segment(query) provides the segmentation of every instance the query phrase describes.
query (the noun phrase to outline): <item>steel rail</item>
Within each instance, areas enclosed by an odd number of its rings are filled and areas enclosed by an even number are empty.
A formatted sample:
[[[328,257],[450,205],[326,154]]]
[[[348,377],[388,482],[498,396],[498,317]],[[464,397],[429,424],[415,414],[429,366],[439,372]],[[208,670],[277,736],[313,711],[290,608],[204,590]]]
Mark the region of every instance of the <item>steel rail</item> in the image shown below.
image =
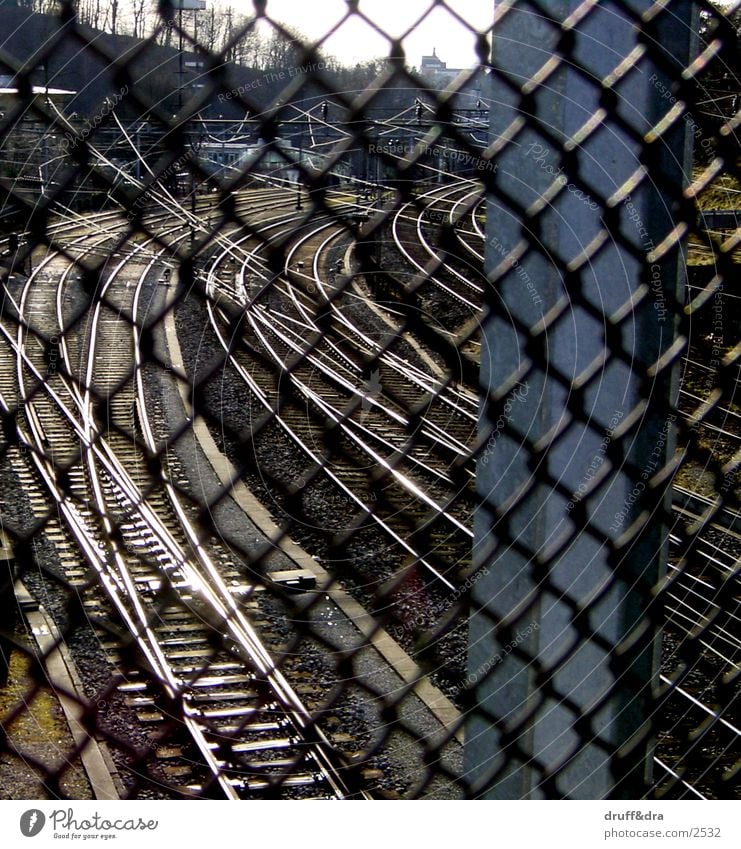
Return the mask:
[[[407,491],[434,512],[434,517],[428,518],[425,524],[437,518],[444,518],[451,522],[457,530],[472,538],[472,531],[429,497],[405,475],[401,474],[393,465],[361,439],[347,426],[345,412],[330,405],[309,387],[301,381],[280,354],[274,348],[258,325],[258,316],[256,312],[247,310],[245,316],[252,326],[253,330],[273,359],[289,376],[301,394],[331,416],[355,444],[368,455],[373,462],[383,467]],[[331,223],[318,227],[301,237],[298,243],[294,245],[286,260],[286,266],[292,264],[292,259],[301,244],[314,238],[327,227],[336,226]],[[262,318],[270,332],[275,332],[272,321],[265,318],[263,313]],[[333,372],[332,378],[348,389],[353,390]],[[305,354],[304,346],[294,346],[297,353]],[[214,274],[209,276],[209,285],[214,287]],[[408,459],[405,452],[397,453],[398,458]],[[322,243],[324,247],[332,240],[331,236]],[[315,360],[317,367],[324,368],[322,363]],[[305,318],[311,322],[311,316],[304,312]],[[292,290],[294,301],[298,305],[294,290]],[[215,296],[212,290],[210,301]],[[439,576],[438,570],[434,570],[435,575]],[[364,510],[367,511],[367,505],[363,504]]]
[[[216,337],[224,350],[229,361],[256,399],[271,416],[276,423],[316,468],[321,468],[324,473],[356,507],[373,521],[397,544],[408,554],[430,571],[433,575],[454,592],[455,586],[438,571],[432,564],[421,558],[414,548],[401,536],[394,531],[384,520],[379,517],[325,464],[320,456],[307,445],[275,408],[270,400],[234,355],[229,339],[225,339],[215,314],[213,305],[208,298],[207,308]]]
[[[475,284],[455,269],[435,252],[427,241],[422,232],[422,220],[423,210],[416,215],[408,215],[408,221],[412,222],[416,221],[416,230],[418,239],[423,248],[439,267],[432,273],[416,260],[406,248],[399,234],[399,228],[401,220],[407,218],[405,210],[415,208],[421,199],[425,199],[436,190],[421,195],[416,202],[408,202],[400,206],[392,218],[392,235],[398,250],[406,260],[410,264],[429,281],[475,314],[479,313],[482,307],[482,302],[474,302],[470,300],[436,276],[440,268],[454,276],[477,296],[483,297],[483,287]]]
[[[191,563],[187,563],[187,575],[193,584],[199,582],[202,595],[217,614],[217,620],[227,628],[232,639],[245,653],[248,661],[269,684],[277,699],[311,747],[316,747],[314,757],[326,781],[338,798],[345,798],[354,795],[345,784],[340,774],[341,768],[335,764],[335,754],[328,740],[317,726],[310,713],[275,663],[254,629],[237,605],[215,566],[202,545],[198,534],[189,519],[175,489],[166,477],[163,484],[171,504],[198,560],[203,573],[199,572]],[[136,361],[137,403],[145,441],[150,451],[156,452],[156,441],[149,418],[142,376],[141,350],[138,326],[135,320],[132,326],[135,342],[134,348]],[[134,318],[138,313],[142,287],[141,281],[135,292],[133,304]],[[368,794],[361,793],[366,799]]]

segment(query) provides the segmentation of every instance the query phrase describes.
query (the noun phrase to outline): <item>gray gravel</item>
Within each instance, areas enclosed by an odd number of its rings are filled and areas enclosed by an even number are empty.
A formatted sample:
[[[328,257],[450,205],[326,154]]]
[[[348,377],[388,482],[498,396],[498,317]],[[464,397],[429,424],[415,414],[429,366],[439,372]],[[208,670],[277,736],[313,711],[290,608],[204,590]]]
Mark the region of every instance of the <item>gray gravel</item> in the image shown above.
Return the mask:
[[[401,680],[375,650],[367,647],[359,631],[336,606],[324,598],[305,615],[310,623],[300,622],[299,633],[312,635],[301,639],[299,657],[286,664],[286,674],[306,673],[329,694],[336,685],[341,685],[342,697],[323,713],[331,736],[333,727],[339,731],[338,746],[351,753],[379,744],[379,753],[361,766],[373,791],[392,798],[419,794],[442,798],[456,798],[461,791],[448,780],[438,776],[425,787],[428,773],[423,761],[425,742],[445,735],[445,731],[421,701],[413,694],[398,698],[403,689]],[[212,341],[202,332],[205,325],[198,303],[187,303],[177,310],[177,323],[180,344],[190,372],[195,362],[205,369],[217,353]],[[227,498],[213,512],[211,517],[223,544],[232,541],[249,554],[260,550],[265,543],[254,524]],[[175,451],[179,465],[189,479],[198,481],[199,495],[212,496],[219,485],[200,449],[190,437],[178,441]],[[261,594],[262,615],[278,628],[283,642],[287,643],[296,638],[296,629],[290,621],[304,616],[283,599],[272,598],[268,592]],[[238,418],[250,406],[244,397],[232,400],[233,382],[219,379],[204,393],[218,408],[224,419]],[[150,386],[160,385],[156,401],[169,423],[182,420],[183,413],[178,394],[171,378],[161,374],[158,380],[150,376]],[[461,750],[459,744],[451,742],[442,750],[441,759],[446,769],[455,774],[461,770]],[[270,568],[285,568],[291,565],[282,552],[274,551],[268,561]],[[398,700],[398,721],[389,729],[384,707]],[[353,655],[352,665],[344,679],[338,671],[340,657],[349,652]],[[269,458],[277,466],[286,458],[279,443],[274,448],[280,459]],[[297,464],[296,452],[292,449],[288,456]],[[224,443],[224,433],[211,430]],[[248,485],[254,480],[248,475]]]

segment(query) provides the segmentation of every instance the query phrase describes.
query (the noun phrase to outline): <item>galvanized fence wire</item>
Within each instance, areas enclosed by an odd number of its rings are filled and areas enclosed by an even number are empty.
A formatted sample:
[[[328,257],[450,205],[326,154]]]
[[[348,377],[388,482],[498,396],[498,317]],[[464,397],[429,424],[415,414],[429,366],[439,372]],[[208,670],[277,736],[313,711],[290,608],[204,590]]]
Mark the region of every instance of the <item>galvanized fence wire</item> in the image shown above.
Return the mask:
[[[428,10],[469,31],[479,64],[454,75],[429,56],[419,71],[366,4],[348,1],[346,17],[387,38],[390,58],[361,77],[325,61],[321,50],[343,21],[313,45],[277,21],[262,1],[217,52],[198,31],[198,15],[163,1],[149,39],[125,45],[86,28],[71,2],[60,3],[31,57],[0,49],[1,72],[11,77],[0,120],[2,216],[2,571],[0,798],[77,798],[114,792],[123,798],[363,796],[383,798],[725,798],[737,794],[739,417],[738,222],[738,9],[686,3],[496,3],[489,30],[478,32],[454,2],[430,1]],[[273,34],[284,62],[248,72],[228,63],[237,46],[257,32]],[[80,90],[70,91],[73,67],[86,68]]]

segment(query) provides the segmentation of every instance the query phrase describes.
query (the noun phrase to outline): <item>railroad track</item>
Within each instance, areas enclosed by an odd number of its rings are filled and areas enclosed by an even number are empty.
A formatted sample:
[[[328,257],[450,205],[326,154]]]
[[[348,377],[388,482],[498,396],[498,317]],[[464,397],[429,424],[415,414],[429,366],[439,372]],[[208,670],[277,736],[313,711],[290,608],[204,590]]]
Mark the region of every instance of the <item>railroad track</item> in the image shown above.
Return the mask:
[[[170,200],[165,212],[147,219],[158,239],[124,248],[120,221],[100,222],[94,237],[79,219],[68,234],[69,250],[79,262],[110,255],[112,264],[89,312],[84,289],[61,258],[51,253],[35,270],[18,307],[22,321],[18,336],[5,341],[16,351],[18,380],[28,418],[24,438],[37,461],[37,472],[58,499],[67,525],[147,661],[153,682],[130,681],[124,691],[134,707],[167,720],[167,710],[185,718],[205,771],[194,773],[189,792],[204,794],[213,786],[232,799],[285,789],[298,795],[345,798],[358,792],[343,781],[344,768],[260,640],[249,618],[259,615],[255,586],[245,585],[243,573],[216,568],[204,550],[170,479],[151,481],[151,459],[160,449],[149,414],[137,328],[146,324],[142,301],[169,263],[168,254],[197,224],[183,209],[174,218]],[[289,208],[293,200],[269,190],[239,204],[250,225],[222,228],[200,276],[213,326],[228,360],[268,419],[272,417],[302,455],[310,478],[325,476],[348,501],[360,522],[380,530],[398,551],[455,593],[455,567],[466,567],[475,505],[471,452],[477,421],[477,396],[466,387],[449,385],[436,360],[410,336],[398,341],[404,325],[391,309],[377,309],[369,319],[366,291],[349,277],[353,228],[328,217],[299,215]],[[709,687],[738,669],[738,569],[735,558],[705,535],[687,552],[684,534],[672,534],[673,559],[663,596],[667,634],[679,642],[694,640],[717,667]],[[411,227],[428,260],[407,256],[420,274],[435,269],[431,283],[467,309],[478,310],[481,292],[435,245],[430,231],[447,222],[470,263],[481,261],[481,198],[469,185],[437,188],[393,218],[398,247],[407,253]],[[737,744],[739,731],[728,716],[713,709],[694,681],[684,681],[669,688],[674,712],[705,720],[727,750]],[[677,516],[694,523],[714,507],[695,493],[674,491]],[[711,518],[718,533],[736,535],[738,515],[722,509]],[[720,424],[702,423],[735,440],[735,413],[730,403]],[[32,282],[61,281],[53,311]],[[661,754],[656,765],[668,774],[679,777],[679,759]],[[49,342],[57,336],[63,340],[51,375]],[[343,450],[328,450],[325,435],[329,427]],[[204,229],[212,227],[218,213],[206,211]],[[384,492],[380,503],[367,495],[374,487]],[[340,217],[353,208],[337,206]],[[443,220],[430,219],[437,208]]]
[[[206,286],[213,324],[223,347],[251,391],[267,411],[280,405],[278,420],[315,468],[320,470],[405,552],[453,587],[430,561],[429,549],[406,542],[405,536],[429,532],[436,561],[457,564],[467,556],[472,535],[468,526],[473,510],[473,470],[464,463],[476,424],[475,397],[450,389],[435,375],[389,350],[350,320],[345,299],[336,290],[336,264],[326,258],[347,231],[332,221],[315,224],[284,248],[283,274],[267,273],[257,248],[250,252],[237,279],[249,277],[258,291],[269,291],[269,308],[258,296],[235,306],[244,310],[243,320],[250,332],[243,347],[276,364],[272,371],[241,363],[226,329],[234,323],[228,307],[213,306],[220,296],[235,297],[235,287],[221,287],[220,279],[230,280],[234,270],[219,271],[229,253],[224,251],[207,273]],[[321,455],[316,451],[325,419],[332,422],[344,451]],[[275,373],[284,374],[301,403],[282,403],[275,386]],[[295,226],[281,222],[270,229],[270,235],[278,241]],[[376,491],[388,504],[387,510],[356,495]],[[423,408],[419,426],[410,431],[409,409]],[[454,501],[451,467],[463,482]],[[405,517],[401,532],[391,525],[390,514]],[[369,381],[366,362],[379,363]],[[447,490],[443,504],[429,495]],[[384,325],[384,335],[393,338],[393,325]],[[327,329],[327,309],[332,319],[331,332]],[[440,531],[430,527],[442,519]],[[247,288],[243,283],[236,288],[243,293]],[[371,476],[370,468],[384,471]],[[463,542],[451,538],[461,533]]]
[[[668,777],[677,794],[703,798],[702,786],[722,786],[724,769],[730,773],[736,761],[741,734],[734,716],[735,703],[727,682],[737,679],[741,654],[739,514],[714,499],[710,499],[677,484],[672,491],[675,524],[669,537],[671,555],[667,578],[658,595],[663,611],[663,672],[664,700],[656,720],[661,733],[655,763],[658,784]],[[450,268],[444,251],[437,250],[429,233],[435,227],[454,227],[463,258],[482,267],[484,256],[484,238],[480,207],[474,194],[454,188],[430,192],[397,212],[393,236],[397,249],[417,273],[431,272],[439,285],[441,275],[449,286],[457,276],[456,269]],[[688,381],[680,390],[680,409],[685,422],[713,447],[721,445],[723,457],[737,455],[741,432],[734,391],[739,382],[725,381],[723,398],[709,403],[706,394],[690,390]],[[696,384],[706,381],[710,388],[715,385],[715,371],[690,353],[685,356],[683,365]],[[472,288],[465,286],[460,293],[468,298]],[[731,488],[732,478],[725,478],[726,491]],[[680,529],[686,524],[691,534]]]
[[[41,267],[27,282],[20,297],[18,338],[11,341],[17,354],[19,385],[29,433],[22,433],[37,459],[37,469],[54,495],[75,542],[86,556],[127,632],[133,637],[160,692],[155,698],[148,683],[123,684],[133,703],[142,708],[162,700],[177,707],[176,716],[188,730],[207,770],[188,791],[207,794],[213,784],[229,799],[269,794],[342,798],[364,793],[349,789],[342,774],[343,764],[266,650],[245,614],[256,587],[230,586],[240,575],[222,576],[210,561],[169,488],[170,505],[153,498],[146,453],[135,442],[137,416],[151,438],[141,384],[135,388],[130,380],[137,340],[131,334],[130,280],[117,284],[123,273],[137,272],[136,293],[162,271],[165,250],[145,242],[120,258],[103,283],[91,315],[71,326],[68,321],[80,298],[67,279],[69,268],[55,269],[58,258],[51,254],[41,268],[60,275],[59,292],[55,302],[37,282]],[[60,337],[59,366],[49,373],[42,339]],[[104,430],[93,415],[94,399],[107,401]]]
[[[443,189],[437,188],[422,194],[414,200],[400,205],[393,216],[390,233],[397,251],[412,270],[426,281],[423,285],[434,288],[461,307],[467,317],[479,315],[482,308],[485,280],[483,276],[483,256],[473,247],[477,233],[459,227],[469,214],[475,219],[475,212],[481,201],[483,188],[467,180],[461,185]],[[445,226],[454,236],[454,242],[434,245],[431,240],[437,241]],[[472,262],[467,258],[467,254],[472,256]]]

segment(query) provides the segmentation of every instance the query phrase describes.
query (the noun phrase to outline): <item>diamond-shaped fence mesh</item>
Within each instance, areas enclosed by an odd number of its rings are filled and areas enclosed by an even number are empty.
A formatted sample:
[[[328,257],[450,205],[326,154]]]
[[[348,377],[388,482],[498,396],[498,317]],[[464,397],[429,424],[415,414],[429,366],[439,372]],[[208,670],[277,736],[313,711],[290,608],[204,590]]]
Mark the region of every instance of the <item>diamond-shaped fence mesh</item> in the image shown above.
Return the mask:
[[[738,8],[686,2],[496,2],[482,29],[455,0],[431,0],[404,33],[370,3],[348,2],[321,39],[311,43],[256,0],[239,10],[198,2],[2,4],[0,155],[2,302],[0,353],[2,575],[0,579],[0,798],[728,798],[737,794],[739,619],[739,291]],[[448,69],[441,47],[415,65],[405,46],[432,19],[466,36],[472,66]],[[383,39],[385,59],[345,64],[327,57],[346,31]]]

